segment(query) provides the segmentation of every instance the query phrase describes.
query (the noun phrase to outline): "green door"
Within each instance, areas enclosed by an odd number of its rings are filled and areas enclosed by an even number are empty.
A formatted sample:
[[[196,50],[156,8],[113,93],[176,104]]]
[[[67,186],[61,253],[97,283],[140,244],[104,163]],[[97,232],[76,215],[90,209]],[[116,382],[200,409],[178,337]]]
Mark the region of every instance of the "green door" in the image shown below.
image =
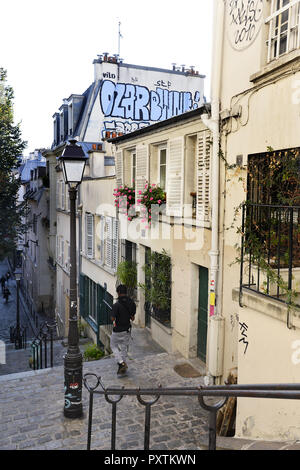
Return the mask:
[[[150,327],[151,325],[151,320],[150,309],[151,307],[149,303],[145,301],[144,307],[145,311],[145,323],[147,327]],[[151,250],[149,247],[145,247],[145,264],[148,265],[150,264],[151,260]],[[146,272],[145,277],[145,284],[147,289],[150,289],[151,287],[151,279]]]
[[[199,268],[199,286],[198,321],[198,335],[197,356],[204,362],[206,362],[207,331],[208,323],[208,269],[201,266]]]

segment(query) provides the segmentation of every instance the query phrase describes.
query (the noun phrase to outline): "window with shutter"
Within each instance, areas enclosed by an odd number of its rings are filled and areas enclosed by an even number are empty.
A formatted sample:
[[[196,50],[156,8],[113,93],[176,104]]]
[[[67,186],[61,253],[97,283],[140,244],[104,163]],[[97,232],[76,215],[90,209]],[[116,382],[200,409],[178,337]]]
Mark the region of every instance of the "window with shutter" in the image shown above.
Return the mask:
[[[89,258],[93,258],[94,256],[94,216],[91,214],[86,214],[86,229],[85,233],[86,237],[86,254]]]
[[[111,268],[112,268],[112,229],[113,231],[112,222],[112,218],[110,217],[105,217],[105,265]]]
[[[140,145],[136,147],[136,163],[135,172],[136,176],[135,185],[135,190],[138,199],[139,191],[144,192],[146,181],[148,181],[149,175],[149,153],[147,145]]]
[[[118,220],[114,218],[113,221],[113,231],[112,250],[112,267],[114,271],[116,271],[118,266],[118,254],[119,234],[119,222]]]
[[[123,184],[123,152],[122,150],[116,152],[115,167],[116,165],[116,179],[117,187],[118,187]]]
[[[197,145],[197,213],[197,217],[199,221],[206,222],[210,222],[210,191],[211,149],[211,135],[209,131],[204,131],[198,134]]]
[[[167,200],[166,211],[167,215],[181,217],[183,212],[184,178],[184,137],[180,137],[169,141],[168,147],[167,164]]]

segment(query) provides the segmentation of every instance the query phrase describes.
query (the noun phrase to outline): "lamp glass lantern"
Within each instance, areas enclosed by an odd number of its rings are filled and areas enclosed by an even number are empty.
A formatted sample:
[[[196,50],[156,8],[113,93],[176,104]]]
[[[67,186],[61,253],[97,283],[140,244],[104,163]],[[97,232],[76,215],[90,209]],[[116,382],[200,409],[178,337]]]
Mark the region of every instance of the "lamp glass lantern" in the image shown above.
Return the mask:
[[[83,176],[86,162],[87,158],[81,146],[77,144],[77,140],[70,140],[68,145],[65,148],[59,160],[62,164],[63,175],[65,183],[72,187],[79,185],[82,181]]]

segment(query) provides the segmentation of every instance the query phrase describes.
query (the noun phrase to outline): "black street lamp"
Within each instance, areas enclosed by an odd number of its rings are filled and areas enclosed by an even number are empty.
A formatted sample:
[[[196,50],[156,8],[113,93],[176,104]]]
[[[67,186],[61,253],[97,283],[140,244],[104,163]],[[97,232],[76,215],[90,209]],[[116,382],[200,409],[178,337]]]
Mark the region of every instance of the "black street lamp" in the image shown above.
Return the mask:
[[[14,273],[14,274],[16,281],[17,290],[16,309],[16,324],[15,328],[11,327],[11,341],[15,343],[15,348],[18,349],[22,349],[23,343],[23,336],[21,332],[20,321],[20,311],[19,290],[19,285],[21,278],[22,272],[20,269],[16,269]]]
[[[70,297],[68,347],[67,352],[64,357],[65,397],[64,415],[69,418],[80,418],[82,415],[82,354],[79,347],[78,318],[77,297],[77,274],[76,251],[76,201],[78,184],[81,184],[84,172],[85,165],[87,158],[80,145],[77,145],[75,140],[70,140],[59,159],[62,165],[64,180],[68,187],[70,202]]]

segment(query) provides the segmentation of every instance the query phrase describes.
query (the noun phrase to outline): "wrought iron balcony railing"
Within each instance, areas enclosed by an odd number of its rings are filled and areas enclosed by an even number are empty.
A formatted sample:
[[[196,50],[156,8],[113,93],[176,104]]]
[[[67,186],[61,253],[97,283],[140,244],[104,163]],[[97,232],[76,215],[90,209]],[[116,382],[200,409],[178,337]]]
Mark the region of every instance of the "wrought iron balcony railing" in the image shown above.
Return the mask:
[[[240,280],[240,291],[244,288],[276,299],[287,304],[294,304],[300,307],[297,289],[300,278],[300,206],[287,206],[260,204],[247,203],[243,206],[241,235]]]

